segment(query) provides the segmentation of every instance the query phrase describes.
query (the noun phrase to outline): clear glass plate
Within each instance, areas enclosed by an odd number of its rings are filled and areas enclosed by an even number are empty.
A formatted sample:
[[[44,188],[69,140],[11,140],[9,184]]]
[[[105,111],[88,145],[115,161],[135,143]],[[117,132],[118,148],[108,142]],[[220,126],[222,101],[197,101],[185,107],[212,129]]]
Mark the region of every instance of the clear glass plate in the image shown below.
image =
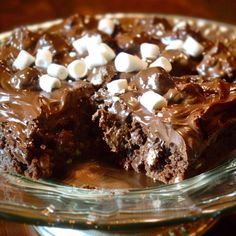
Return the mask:
[[[129,229],[137,229],[142,227],[164,226],[176,223],[181,223],[209,218],[217,216],[227,211],[236,210],[236,156],[233,152],[230,160],[215,169],[176,184],[168,185],[162,185],[158,183],[154,183],[141,175],[116,169],[115,167],[101,164],[94,161],[79,164],[68,176],[61,181],[42,179],[44,180],[34,181],[21,176],[13,175],[1,171],[0,180],[0,217],[8,220],[12,220],[37,225],[54,226],[85,229],[101,229],[99,230],[116,229],[120,230]],[[203,29],[205,34],[209,34],[210,31],[215,31],[219,36],[224,34],[231,35],[232,39],[236,37],[236,28],[230,25],[199,19],[165,15],[163,16],[175,22],[186,20],[191,24],[195,24]],[[115,14],[116,17],[132,16],[143,17],[143,14]],[[39,27],[46,27],[57,22],[50,22],[45,24],[30,26],[30,28],[35,29]],[[3,33],[0,39],[3,40],[10,33]],[[85,189],[84,186],[91,186],[92,183],[96,188]]]

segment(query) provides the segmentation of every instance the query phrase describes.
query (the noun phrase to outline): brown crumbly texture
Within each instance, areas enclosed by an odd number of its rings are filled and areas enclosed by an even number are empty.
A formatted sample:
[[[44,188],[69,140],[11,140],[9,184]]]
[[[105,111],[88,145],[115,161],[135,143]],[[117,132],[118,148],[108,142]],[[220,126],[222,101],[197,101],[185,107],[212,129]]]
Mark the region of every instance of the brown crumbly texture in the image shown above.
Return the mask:
[[[220,37],[213,33],[207,36],[204,35],[204,27],[200,32],[197,26],[182,25],[179,29],[170,21],[156,17],[116,19],[117,23],[111,36],[97,30],[98,20],[93,17],[75,15],[48,29],[32,32],[24,27],[14,30],[12,35],[2,45],[0,51],[0,165],[9,172],[17,173],[34,178],[49,177],[68,170],[72,162],[89,158],[107,158],[128,170],[133,169],[138,172],[143,172],[152,179],[167,183],[177,182],[212,168],[226,158],[226,153],[235,148],[236,128],[236,88],[235,84],[236,66],[236,43],[222,33]],[[53,62],[66,66],[74,60],[84,58],[88,54],[78,55],[71,43],[85,35],[101,35],[102,41],[111,47],[115,53],[124,52],[140,57],[140,43],[147,42],[159,45],[160,55],[168,59],[172,65],[172,70],[168,73],[163,68],[155,67],[128,73],[117,71],[113,60],[104,65],[91,68],[85,78],[78,80],[74,80],[68,76],[60,88],[48,93],[41,90],[38,80],[47,71],[32,64],[23,70],[18,70],[12,65],[22,48],[34,56],[39,48],[48,47],[53,55]],[[165,50],[166,44],[177,39],[184,41],[189,35],[200,43],[204,52],[198,57],[189,56],[184,50]],[[165,98],[168,105],[151,112],[140,104],[140,98],[146,91],[154,91]],[[128,89],[123,93],[112,95],[107,88],[107,83],[119,79],[127,79]],[[94,85],[94,81],[101,81]]]

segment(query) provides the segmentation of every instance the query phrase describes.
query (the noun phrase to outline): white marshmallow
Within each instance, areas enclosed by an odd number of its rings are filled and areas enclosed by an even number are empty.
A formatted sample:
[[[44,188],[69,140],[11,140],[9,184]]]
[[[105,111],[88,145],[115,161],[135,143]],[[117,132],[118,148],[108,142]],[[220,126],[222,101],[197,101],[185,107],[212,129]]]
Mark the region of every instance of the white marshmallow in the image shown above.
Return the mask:
[[[128,84],[126,79],[117,79],[119,80],[115,80],[107,84],[107,88],[109,93],[114,94],[119,94],[124,93],[127,88],[128,88]]]
[[[140,49],[141,57],[144,59],[153,59],[157,58],[158,54],[159,56],[160,51],[158,46],[154,44],[148,43],[143,43],[140,45]]]
[[[96,45],[92,45],[88,48],[88,52],[90,56],[96,55],[99,54],[103,56],[107,61],[108,62],[114,59],[116,55],[113,49],[106,44],[105,43],[101,43]]]
[[[144,61],[142,61],[139,57],[123,52],[122,52],[118,54],[115,59],[115,67],[117,71],[122,72],[132,72],[146,69],[148,64]]]
[[[87,51],[89,47],[93,47],[102,43],[102,38],[100,34],[96,34],[96,35],[87,36],[87,42],[86,40],[87,44]]]
[[[87,75],[88,71],[86,64],[84,60],[75,60],[69,64],[67,68],[68,70],[69,76],[77,80],[78,79],[85,77]]]
[[[163,107],[167,106],[167,100],[162,96],[150,90],[150,91],[145,92],[140,98],[140,103],[149,111],[153,113],[154,113],[156,109],[161,109]]]
[[[97,52],[103,55],[108,62],[114,59],[116,55],[113,49],[106,44],[104,43],[99,44],[96,48],[95,46],[96,53]]]
[[[115,24],[113,20],[112,19],[104,18],[100,20],[99,19],[98,26],[98,30],[99,30],[109,35],[113,35],[111,34],[113,33],[115,28]]]
[[[89,55],[86,57],[85,56],[85,61],[88,68],[91,69],[94,67],[106,65],[107,63],[115,58],[115,53],[112,48],[110,48],[107,44],[103,43],[102,43],[95,45],[90,45],[92,46],[88,48]]]
[[[186,53],[187,54],[191,56],[196,57],[200,55],[203,51],[204,49],[202,45],[200,43],[190,36],[188,36],[183,45],[183,49]]]
[[[13,63],[13,66],[17,69],[22,70],[31,65],[34,63],[35,59],[33,56],[26,51],[25,50],[21,50]]]
[[[53,56],[51,52],[49,51],[51,50],[45,49],[39,49],[37,52],[36,56],[35,65],[39,67],[46,68],[52,63],[52,60]]]
[[[183,43],[185,43],[181,40],[177,40],[179,39],[175,40],[174,40],[169,43],[170,44],[166,46],[165,49],[166,50],[181,50],[183,47]]]
[[[88,69],[91,69],[98,66],[102,66],[107,64],[108,62],[107,60],[102,54],[94,52],[96,53],[89,55],[88,56],[84,58],[84,60]]]
[[[172,70],[172,66],[170,62],[169,62],[167,58],[163,57],[158,57],[160,58],[157,58],[154,62],[149,65],[149,67],[159,67],[163,68],[166,72],[170,72]]]
[[[53,63],[49,65],[47,69],[47,73],[51,76],[58,78],[61,80],[65,80],[67,78],[68,74],[67,68],[63,66],[58,64]]]
[[[50,92],[54,89],[59,88],[61,87],[61,83],[60,80],[54,77],[50,76],[46,74],[44,75],[42,75],[39,79],[39,85],[40,87],[43,91]]]
[[[72,44],[76,51],[81,55],[82,55],[88,51],[90,49],[88,48],[93,48],[93,47],[98,45],[98,44],[102,43],[102,39],[100,34],[95,34],[97,35],[92,35],[90,36],[86,35],[81,38],[78,39],[72,42]]]
[[[83,37],[78,39],[72,42],[72,44],[75,49],[78,53],[78,54],[83,55],[87,50],[87,36],[85,36]]]
[[[73,45],[79,54],[84,54],[86,51],[89,55],[84,58],[86,65],[88,69],[92,69],[94,67],[106,65],[108,62],[114,59],[116,55],[112,48],[110,48],[107,44],[103,43],[102,44],[102,40],[101,35],[97,34],[98,35],[86,36],[85,36],[73,42]]]

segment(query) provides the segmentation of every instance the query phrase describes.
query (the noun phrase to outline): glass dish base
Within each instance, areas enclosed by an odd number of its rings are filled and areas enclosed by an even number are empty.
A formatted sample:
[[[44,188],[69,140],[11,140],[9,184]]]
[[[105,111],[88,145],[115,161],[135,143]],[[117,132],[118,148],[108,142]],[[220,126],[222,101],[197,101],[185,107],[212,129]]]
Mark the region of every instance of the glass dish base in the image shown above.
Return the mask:
[[[163,227],[151,227],[139,229],[133,229],[124,231],[104,230],[91,230],[93,229],[85,230],[79,230],[63,228],[52,227],[36,226],[34,228],[40,236],[63,236],[67,235],[74,236],[92,236],[90,235],[97,236],[124,236],[128,235],[145,236],[145,235],[154,236],[158,235],[161,236],[184,236],[188,235],[195,236],[199,236],[206,232],[215,225],[218,219],[210,218],[206,220],[200,220],[193,222],[182,224]]]

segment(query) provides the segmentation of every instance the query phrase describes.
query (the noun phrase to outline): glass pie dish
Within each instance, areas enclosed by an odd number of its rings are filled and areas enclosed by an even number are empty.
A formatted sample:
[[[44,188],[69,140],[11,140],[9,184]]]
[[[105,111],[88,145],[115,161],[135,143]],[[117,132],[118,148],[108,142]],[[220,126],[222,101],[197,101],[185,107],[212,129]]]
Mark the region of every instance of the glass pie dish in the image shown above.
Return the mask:
[[[153,182],[140,174],[118,170],[112,166],[104,165],[92,160],[86,163],[81,163],[73,169],[68,177],[62,180],[41,179],[36,181],[1,171],[0,182],[0,214],[1,218],[37,225],[98,230],[117,230],[142,229],[150,227],[161,227],[173,224],[180,224],[192,221],[210,219],[229,211],[236,209],[236,162],[235,153],[232,153],[226,162],[214,169],[197,176],[175,184],[165,185]],[[185,19],[190,24],[195,24],[204,30],[206,35],[213,31],[220,36],[226,34],[236,38],[236,27],[221,23],[199,19],[176,16],[159,15],[154,16],[162,16],[176,23]],[[132,14],[115,14],[114,17],[147,17],[154,15]],[[34,30],[55,24],[61,20],[28,27]],[[0,40],[4,40],[10,33],[2,33]],[[92,182],[94,187],[87,188]]]

